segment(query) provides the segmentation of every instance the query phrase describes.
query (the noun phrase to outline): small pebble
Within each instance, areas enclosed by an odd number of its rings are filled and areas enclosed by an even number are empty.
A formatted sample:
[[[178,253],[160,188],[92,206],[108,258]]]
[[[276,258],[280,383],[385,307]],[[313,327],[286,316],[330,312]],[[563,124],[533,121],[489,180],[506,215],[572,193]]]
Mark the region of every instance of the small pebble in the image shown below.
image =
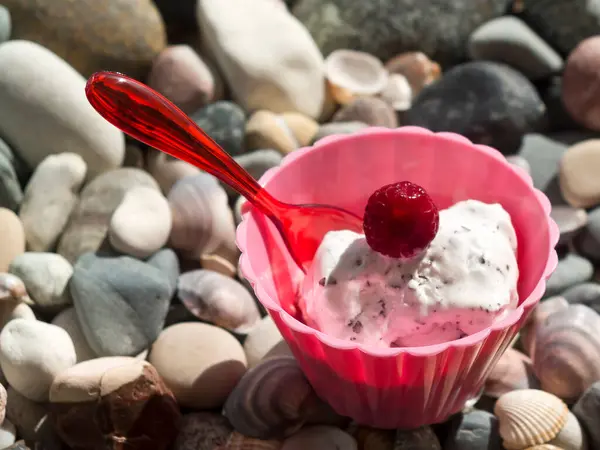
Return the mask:
[[[584,228],[587,223],[588,218],[585,209],[567,206],[556,205],[552,207],[551,217],[556,223],[560,232],[559,244],[563,245],[569,243],[578,232]]]
[[[393,108],[385,101],[376,97],[360,97],[339,109],[334,115],[332,119],[333,122],[361,122],[371,126],[376,126],[390,128],[394,128],[398,126],[398,122],[396,114]]]
[[[588,444],[590,449],[595,449],[600,448],[600,427],[597,426],[600,421],[600,381],[596,382],[587,389],[572,408],[572,412],[576,416],[580,423],[587,433],[589,440]]]
[[[9,40],[11,34],[12,28],[10,12],[6,7],[0,5],[0,44],[8,40]]]
[[[244,131],[246,116],[242,108],[233,102],[225,101],[218,101],[192,113],[190,117],[201,129],[213,139],[231,156],[237,156],[244,153]]]
[[[273,149],[259,149],[234,158],[237,163],[250,173],[253,178],[259,180],[266,171],[272,168],[279,166],[283,158],[281,152]],[[228,185],[221,183],[223,187],[230,197],[238,194]]]
[[[509,155],[505,157],[507,161],[514,166],[524,170],[527,174],[531,174],[531,167],[528,161],[523,157],[519,155]]]
[[[35,321],[36,317],[33,311],[30,306],[24,303],[14,303],[6,302],[0,306],[0,329],[4,328],[6,324],[15,319],[22,319]]]
[[[258,149],[271,148],[276,150],[283,154],[287,154],[301,147],[308,145],[312,140],[317,131],[319,126],[315,120],[297,113],[285,113],[278,115],[272,112],[264,110],[258,110],[251,116],[246,124],[245,131],[246,146],[250,149]]]
[[[370,126],[362,122],[353,121],[355,122],[335,122],[322,124],[319,128],[313,139],[313,144],[322,138],[334,135],[342,135],[351,134],[359,131]]]
[[[182,406],[197,409],[208,409],[221,407],[237,383],[246,371],[247,363],[243,348],[233,336],[221,328],[202,323],[187,322],[170,326],[163,331],[152,347],[148,360],[154,365],[167,385],[173,392],[178,402]]]
[[[397,430],[394,446],[394,450],[442,450],[441,444],[433,430],[430,426],[423,426],[413,430]]]
[[[561,295],[563,297],[571,304],[583,304],[600,313],[600,284],[592,282],[587,282],[578,284],[564,291]]]
[[[10,264],[15,257],[25,252],[25,236],[23,226],[18,216],[11,210],[4,208],[0,208],[0,272],[6,272]]]
[[[197,412],[184,415],[181,422],[181,427],[176,440],[173,446],[173,450],[215,450],[221,446],[225,445],[233,430],[227,419],[223,415],[206,412]]]
[[[578,208],[588,208],[600,204],[600,179],[597,175],[600,170],[600,139],[594,139],[581,142],[569,148],[562,157],[560,165],[560,185],[563,196],[571,206]]]
[[[396,111],[400,112],[407,111],[411,107],[413,96],[412,89],[405,76],[400,74],[390,74],[386,85],[379,95],[386,102]]]
[[[165,245],[171,232],[172,220],[170,207],[164,196],[156,189],[144,186],[138,186],[127,191],[120,204],[115,210],[111,218],[108,233],[111,245],[120,252],[142,259],[147,258]]]
[[[497,418],[493,415],[487,412],[479,410],[476,410],[460,416],[454,419],[456,423],[455,429],[445,442],[444,450],[503,450],[502,441],[499,434],[499,426]]]
[[[83,332],[74,307],[70,307],[62,311],[53,319],[51,323],[65,330],[70,336],[74,346],[76,355],[76,362],[78,363],[96,358],[97,356],[88,343]]]
[[[277,327],[270,316],[265,316],[251,332],[249,333],[244,342],[244,348],[249,368],[256,366],[276,345],[283,341],[283,338]]]
[[[202,268],[203,269],[211,271],[216,272],[227,277],[233,278],[237,272],[237,268],[232,262],[225,258],[219,255],[213,254],[205,254],[201,255],[199,261]]]
[[[590,280],[592,278],[594,270],[592,263],[583,257],[570,253],[559,260],[557,267],[546,283],[546,288],[545,297],[555,296],[561,293],[565,290],[580,283]]]
[[[56,326],[42,322],[23,319],[14,319],[5,326],[0,334],[0,365],[10,385],[23,395],[33,401],[47,401],[51,383],[56,375],[76,363],[76,355],[72,340],[64,330]]]
[[[385,67],[392,74],[400,74],[405,76],[411,87],[413,98],[417,96],[424,87],[439,79],[441,75],[441,70],[440,65],[430,59],[423,52],[408,52],[397,55],[386,62]]]

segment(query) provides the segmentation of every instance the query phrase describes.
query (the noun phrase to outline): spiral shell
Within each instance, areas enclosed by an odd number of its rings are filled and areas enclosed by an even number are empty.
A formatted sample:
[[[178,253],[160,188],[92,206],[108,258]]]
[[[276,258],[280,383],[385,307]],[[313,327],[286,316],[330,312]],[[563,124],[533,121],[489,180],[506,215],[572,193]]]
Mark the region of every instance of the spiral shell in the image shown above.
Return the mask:
[[[520,333],[520,338],[524,351],[531,357],[535,352],[535,339],[536,331],[551,314],[557,311],[565,311],[569,306],[569,304],[565,298],[557,296],[555,297],[551,297],[538,304],[528,318],[526,323]]]
[[[531,446],[548,443],[557,437],[567,422],[570,413],[566,404],[556,396],[540,390],[527,389],[513,391],[505,394],[499,398],[494,408],[494,413],[499,419],[499,433],[503,440],[504,447],[508,450],[521,450]]]
[[[234,431],[231,435],[226,445],[218,448],[218,450],[280,450],[282,446],[282,441],[276,440],[263,440],[250,437]]]
[[[321,408],[321,403],[301,371],[294,358],[287,356],[281,356],[267,359],[248,371],[237,384],[225,403],[224,412],[232,425],[237,431],[245,435],[262,439],[269,439],[286,437],[299,429],[314,412]]]
[[[556,312],[547,317],[545,321],[537,326],[535,330],[535,351],[532,358],[534,372],[540,380],[542,389],[555,395],[569,402],[574,401],[590,386],[596,381],[600,379],[600,315],[590,308],[581,304],[575,304],[570,306],[565,310]]]
[[[537,388],[539,384],[533,373],[532,364],[530,358],[513,348],[508,348],[498,361],[492,370],[485,383],[484,392],[488,397],[497,398],[506,393],[515,390],[522,389]]]
[[[24,303],[31,305],[34,303],[28,295],[26,288],[22,280],[18,277],[12,274],[6,273],[0,273],[0,302],[5,302]]]
[[[210,270],[194,270],[180,275],[178,279],[178,288],[177,295],[180,300],[192,314],[201,319],[240,334],[247,334],[260,320],[260,313],[252,296],[246,288],[234,279]]]

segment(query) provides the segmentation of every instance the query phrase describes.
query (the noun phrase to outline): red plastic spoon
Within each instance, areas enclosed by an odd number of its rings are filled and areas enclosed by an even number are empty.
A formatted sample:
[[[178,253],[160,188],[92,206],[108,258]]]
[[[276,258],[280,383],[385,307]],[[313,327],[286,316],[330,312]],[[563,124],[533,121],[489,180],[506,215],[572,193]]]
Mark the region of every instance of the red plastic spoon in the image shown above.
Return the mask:
[[[278,201],[264,189],[214,141],[187,116],[167,99],[147,86],[122,74],[113,72],[98,72],[89,79],[86,86],[86,94],[89,102],[106,120],[132,137],[172,156],[196,166],[212,174],[241,194],[276,225],[295,261],[305,272],[324,236],[328,231],[346,229],[357,231],[362,230],[362,219],[353,214],[338,207],[315,204],[294,205]]]

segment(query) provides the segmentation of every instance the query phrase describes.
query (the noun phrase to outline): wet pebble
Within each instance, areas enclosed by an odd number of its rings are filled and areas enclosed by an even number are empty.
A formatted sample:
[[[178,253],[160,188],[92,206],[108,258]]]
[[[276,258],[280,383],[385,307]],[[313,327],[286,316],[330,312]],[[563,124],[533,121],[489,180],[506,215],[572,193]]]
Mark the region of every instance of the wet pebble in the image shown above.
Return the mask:
[[[583,229],[587,223],[588,218],[585,209],[579,208],[574,208],[570,206],[558,205],[552,206],[551,216],[558,226],[560,233],[559,244],[563,245],[569,243],[577,233]]]
[[[376,126],[390,128],[394,128],[398,126],[398,120],[394,109],[386,101],[376,97],[360,97],[339,109],[334,115],[332,119],[333,122],[361,122],[371,126]]]
[[[229,101],[218,101],[192,113],[190,117],[194,122],[214,140],[231,156],[236,156],[244,153],[244,130],[246,118],[245,113],[241,107],[234,103]]]
[[[591,139],[579,143],[569,148],[561,158],[560,167],[560,185],[563,196],[571,206],[579,208],[588,208],[600,204],[600,183],[597,174],[600,169],[600,139]]]
[[[455,420],[455,427],[453,431],[446,441],[445,446],[445,450],[503,450],[502,441],[499,434],[499,426],[497,418],[493,415],[487,412],[480,410],[475,410],[465,414],[461,414]]]
[[[548,297],[556,295],[573,286],[591,279],[593,275],[594,269],[592,263],[583,257],[570,253],[558,261],[557,267],[546,283],[546,291],[544,296]]]

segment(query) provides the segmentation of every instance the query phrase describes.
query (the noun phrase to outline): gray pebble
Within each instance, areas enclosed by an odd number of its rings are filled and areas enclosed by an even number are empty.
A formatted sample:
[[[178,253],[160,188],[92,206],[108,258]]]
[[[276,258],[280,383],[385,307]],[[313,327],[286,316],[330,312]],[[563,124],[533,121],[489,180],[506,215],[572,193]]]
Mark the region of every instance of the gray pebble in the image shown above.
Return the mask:
[[[600,449],[600,428],[598,425],[600,422],[600,381],[597,381],[585,391],[573,407],[572,411],[586,432],[589,439],[589,449]]]
[[[279,166],[284,156],[278,151],[271,149],[260,149],[238,156],[234,158],[236,162],[251,174],[254,179],[258,180],[266,172],[270,169]],[[232,189],[228,184],[221,183],[227,193],[230,197],[237,195],[237,192]]]
[[[174,292],[177,285],[177,281],[180,274],[180,267],[178,258],[174,251],[168,248],[160,250],[150,257],[146,262],[150,265],[156,268],[167,277],[172,287],[171,296]]]
[[[569,253],[564,258],[560,259],[554,272],[547,281],[544,297],[548,297],[560,294],[567,289],[578,284],[589,280],[592,278],[594,270],[592,263],[586,259],[573,253]]]
[[[499,434],[499,427],[497,418],[492,414],[478,409],[458,417],[455,429],[449,436],[444,447],[445,450],[503,450],[502,441]]]
[[[13,165],[14,157],[12,151],[5,142],[0,139],[0,207],[8,208],[17,213],[23,198],[23,192],[18,177],[17,173]],[[1,21],[2,11],[3,7],[0,6],[0,23]],[[1,22],[0,24],[0,34],[1,32]]]
[[[350,122],[334,122],[322,124],[319,128],[316,134],[313,138],[313,143],[325,137],[333,135],[340,135],[351,134],[361,130],[368,127],[368,124],[361,122],[355,121]]]
[[[600,313],[600,284],[593,282],[586,282],[572,287],[564,291],[561,295],[563,297],[570,303],[575,303],[584,304],[589,307]]]
[[[589,259],[595,262],[600,262],[600,206],[588,213],[588,222],[584,229],[575,237],[574,242],[575,246],[580,253]]]
[[[4,6],[0,5],[0,44],[10,39],[12,29],[12,25],[10,13],[8,9]]]
[[[532,80],[540,79],[561,71],[564,63],[562,57],[536,34],[533,30],[519,18],[512,16],[504,16],[490,21],[479,27],[469,38],[468,50],[471,58],[478,60],[489,60],[507,64],[516,69]]]
[[[244,150],[245,123],[246,119],[244,111],[235,103],[227,101],[218,101],[203,108],[190,115],[190,118],[224,149],[229,155],[234,156],[242,154]]]

